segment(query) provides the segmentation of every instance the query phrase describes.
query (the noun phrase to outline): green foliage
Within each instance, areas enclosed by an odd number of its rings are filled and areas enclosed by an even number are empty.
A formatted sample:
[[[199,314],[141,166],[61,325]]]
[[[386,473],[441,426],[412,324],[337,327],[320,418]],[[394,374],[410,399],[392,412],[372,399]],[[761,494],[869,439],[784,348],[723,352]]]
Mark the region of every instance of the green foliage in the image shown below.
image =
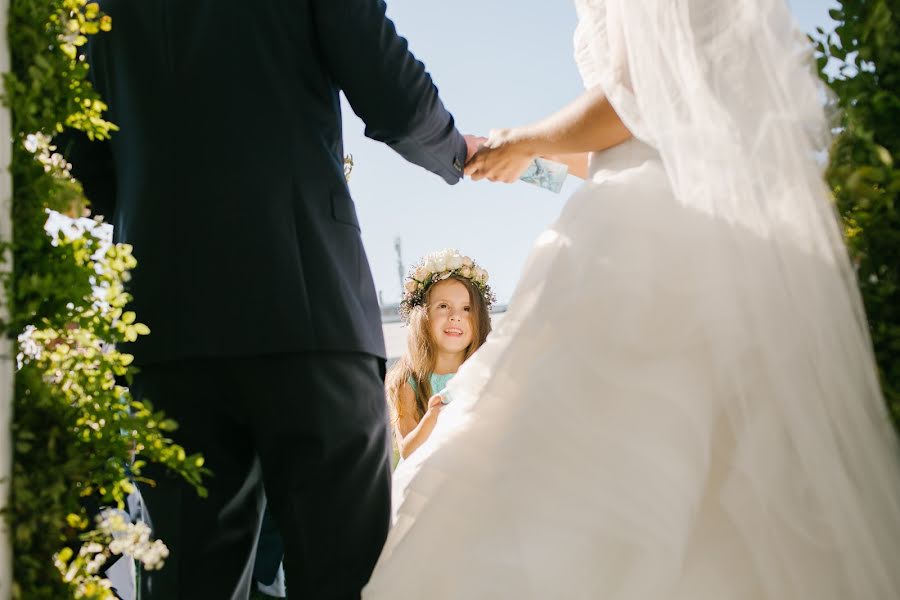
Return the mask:
[[[108,583],[96,574],[108,556],[129,550],[119,542],[114,542],[108,519],[95,528],[88,518],[87,505],[120,507],[146,460],[165,465],[204,492],[200,479],[205,473],[201,456],[188,454],[168,437],[176,425],[148,403],[134,402],[124,384],[133,375],[132,358],[115,347],[150,332],[125,306],[130,299],[123,287],[136,263],[129,246],[109,244],[96,221],[69,222],[62,232],[50,233],[47,224],[53,210],[80,217],[87,203],[65,160],[56,152],[50,138],[68,127],[82,131],[93,139],[106,139],[116,127],[102,118],[105,107],[87,79],[89,67],[77,50],[89,36],[110,28],[110,19],[100,13],[98,5],[81,0],[11,0],[9,26],[12,69],[5,77],[5,102],[11,109],[13,128],[13,241],[2,246],[6,257],[12,256],[13,272],[4,275],[9,314],[3,332],[17,340],[18,368],[15,379],[11,497],[6,516],[10,523],[14,553],[13,597],[34,600],[69,598],[111,599]],[[145,554],[160,558],[158,549]]]
[[[813,36],[819,52],[822,75],[836,94],[842,117],[840,132],[831,148],[827,179],[833,190],[844,224],[850,252],[857,266],[859,282],[867,313],[884,392],[900,428],[900,212],[900,46],[900,0],[844,0],[840,8],[829,12],[838,25],[832,34],[819,29]]]
[[[77,48],[86,42],[86,36],[110,29],[111,23],[109,17],[101,15],[97,3],[88,4],[83,0],[11,0],[8,31],[12,68],[6,79],[7,99],[13,112],[13,118],[19,121],[14,130],[26,132],[61,132],[64,126],[72,126],[100,139],[106,138],[115,126],[103,119],[102,114],[106,107],[87,79],[89,65],[77,56]]]

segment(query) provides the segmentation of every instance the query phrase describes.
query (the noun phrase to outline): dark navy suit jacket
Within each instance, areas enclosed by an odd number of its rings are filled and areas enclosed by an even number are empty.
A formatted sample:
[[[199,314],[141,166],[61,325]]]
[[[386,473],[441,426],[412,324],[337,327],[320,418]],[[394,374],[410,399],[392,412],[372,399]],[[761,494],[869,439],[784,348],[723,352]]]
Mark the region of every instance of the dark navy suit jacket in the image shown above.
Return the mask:
[[[130,348],[140,363],[194,357],[313,351],[349,351],[384,356],[379,309],[353,203],[344,180],[340,90],[366,125],[366,136],[388,144],[404,158],[433,172],[452,184],[460,180],[467,150],[428,73],[395,30],[381,0],[100,0],[101,8],[112,17],[113,31],[93,37],[86,49],[94,84],[109,106],[109,118],[121,128],[108,143],[77,141],[67,145],[70,158],[94,208],[114,225],[116,241],[132,244],[139,264],[129,285],[139,319],[153,331]]]

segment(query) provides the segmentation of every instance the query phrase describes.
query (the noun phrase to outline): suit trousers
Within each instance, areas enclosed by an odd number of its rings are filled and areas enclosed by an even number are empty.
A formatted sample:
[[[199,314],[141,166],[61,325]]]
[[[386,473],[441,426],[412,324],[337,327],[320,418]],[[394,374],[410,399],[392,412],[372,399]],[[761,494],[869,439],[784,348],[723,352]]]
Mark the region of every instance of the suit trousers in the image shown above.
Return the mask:
[[[132,385],[133,394],[180,423],[172,438],[190,453],[201,452],[213,475],[205,480],[209,497],[202,498],[187,484],[155,465],[145,467],[142,475],[155,480],[155,484],[140,483],[147,521],[171,552],[162,570],[141,572],[141,600],[247,600],[251,585],[255,547],[267,498],[284,542],[286,579],[291,599],[357,599],[373,568],[388,532],[390,513],[390,432],[383,386],[385,365],[382,358],[360,353],[311,352],[252,357],[179,360],[142,366]]]

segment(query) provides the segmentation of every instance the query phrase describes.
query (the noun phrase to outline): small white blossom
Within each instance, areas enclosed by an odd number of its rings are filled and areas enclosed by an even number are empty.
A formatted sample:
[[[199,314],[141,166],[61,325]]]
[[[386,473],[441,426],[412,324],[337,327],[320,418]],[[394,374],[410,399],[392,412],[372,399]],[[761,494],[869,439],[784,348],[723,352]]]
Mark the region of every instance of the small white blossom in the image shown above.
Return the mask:
[[[37,152],[39,148],[46,144],[41,144],[42,138],[47,137],[40,133],[35,134],[28,134],[25,139],[24,146],[28,152],[33,154]]]
[[[97,574],[103,566],[107,561],[106,554],[98,553],[87,563],[86,568],[86,572],[89,574]]]
[[[436,253],[427,257],[425,265],[426,268],[433,273],[444,271],[446,268],[446,257],[441,253]]]
[[[89,543],[85,544],[80,548],[79,553],[81,556],[85,556],[89,554],[96,554],[102,552],[104,548],[101,544],[94,542]]]
[[[22,333],[18,336],[19,350],[17,357],[17,368],[21,369],[25,363],[31,360],[40,360],[42,355],[43,347],[38,341],[34,339],[34,335],[37,330],[34,325],[28,325]]]
[[[67,162],[63,156],[55,151],[57,147],[51,143],[51,138],[40,132],[26,135],[23,144],[25,148],[29,153],[33,154],[36,160],[41,163],[45,171],[53,176],[67,179],[71,179],[71,164]]]
[[[458,254],[455,254],[447,258],[446,263],[446,268],[450,270],[456,270],[461,268],[464,264],[463,257]]]
[[[124,513],[114,509],[108,509],[101,513],[98,530],[112,537],[108,550],[113,554],[130,556],[136,560],[141,562],[146,569],[153,570],[161,568],[169,554],[169,550],[161,540],[150,540],[151,530],[144,522],[132,523],[128,522]]]

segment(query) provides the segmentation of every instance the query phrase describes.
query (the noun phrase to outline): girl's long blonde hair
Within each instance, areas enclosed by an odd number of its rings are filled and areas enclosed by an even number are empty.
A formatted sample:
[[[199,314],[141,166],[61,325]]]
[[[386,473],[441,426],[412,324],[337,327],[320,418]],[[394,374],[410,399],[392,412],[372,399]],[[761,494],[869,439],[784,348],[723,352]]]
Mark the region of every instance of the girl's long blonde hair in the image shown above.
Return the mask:
[[[414,382],[416,415],[417,422],[422,418],[427,409],[428,402],[434,392],[431,388],[430,377],[434,370],[437,358],[435,343],[428,326],[429,289],[426,295],[424,305],[415,306],[410,312],[408,324],[407,349],[403,357],[392,366],[386,377],[386,393],[393,424],[402,417],[400,403],[400,390],[411,378]],[[490,317],[487,306],[481,294],[469,280],[452,274],[450,278],[458,281],[465,285],[469,293],[472,317],[472,342],[466,350],[464,360],[469,358],[484,342],[491,329]]]

